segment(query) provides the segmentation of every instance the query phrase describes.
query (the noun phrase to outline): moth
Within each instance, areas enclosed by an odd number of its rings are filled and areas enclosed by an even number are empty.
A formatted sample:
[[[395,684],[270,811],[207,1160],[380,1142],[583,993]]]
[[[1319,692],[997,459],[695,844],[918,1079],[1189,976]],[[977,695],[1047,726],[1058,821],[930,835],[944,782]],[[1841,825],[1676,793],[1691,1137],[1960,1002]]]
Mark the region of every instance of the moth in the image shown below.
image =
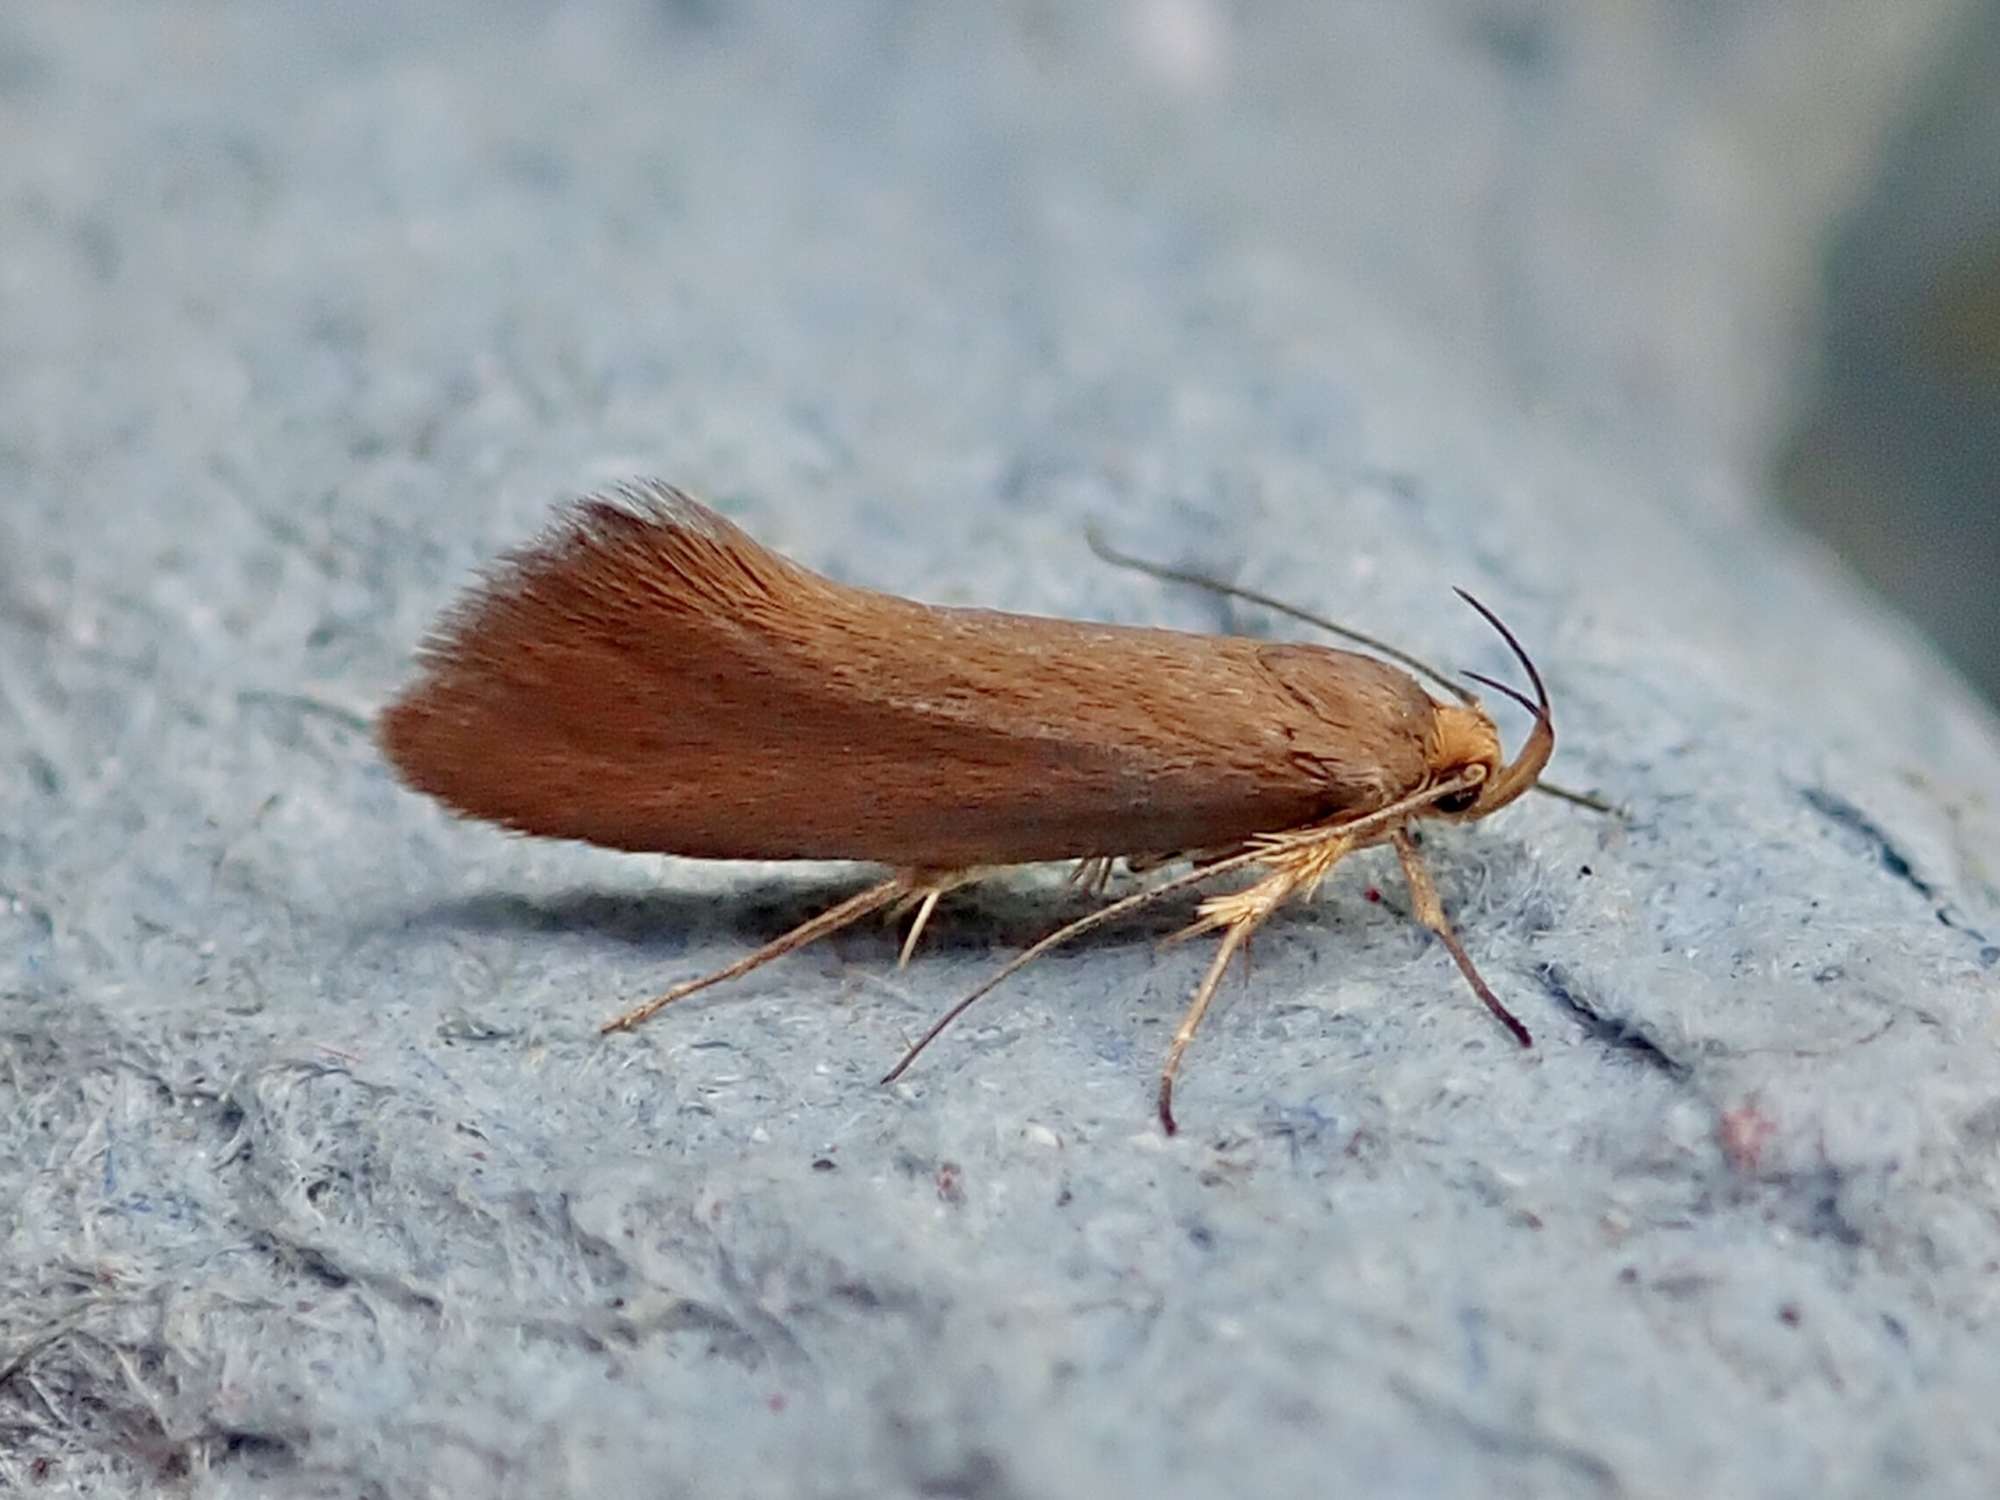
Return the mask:
[[[1351,852],[1386,842],[1398,855],[1417,919],[1439,938],[1484,1006],[1524,1048],[1531,1037],[1480,976],[1448,920],[1412,830],[1421,822],[1482,820],[1535,787],[1555,747],[1549,699],[1534,663],[1495,614],[1460,593],[1500,633],[1525,671],[1534,695],[1467,673],[1528,709],[1534,724],[1512,761],[1480,700],[1446,680],[1454,701],[1437,700],[1396,660],[1331,647],[934,606],[833,581],[780,556],[680,490],[648,481],[570,503],[540,540],[504,558],[446,614],[421,648],[419,675],[380,718],[380,745],[404,781],[461,814],[525,833],[621,849],[709,859],[862,861],[889,868],[885,878],[723,968],[680,984],[604,1023],[604,1031],[632,1028],[669,1004],[881,911],[912,913],[905,962],[944,893],[1009,866],[1072,860],[1100,883],[1118,858],[1143,871],[1188,858],[1193,868],[1108,904],[1033,945],[945,1015],[887,1075],[893,1080],[954,1017],[1029,960],[1139,907],[1239,870],[1250,883],[1200,901],[1183,936],[1220,935],[1160,1069],[1157,1115],[1171,1134],[1175,1074],[1226,969],[1255,931],[1286,901],[1311,894]]]

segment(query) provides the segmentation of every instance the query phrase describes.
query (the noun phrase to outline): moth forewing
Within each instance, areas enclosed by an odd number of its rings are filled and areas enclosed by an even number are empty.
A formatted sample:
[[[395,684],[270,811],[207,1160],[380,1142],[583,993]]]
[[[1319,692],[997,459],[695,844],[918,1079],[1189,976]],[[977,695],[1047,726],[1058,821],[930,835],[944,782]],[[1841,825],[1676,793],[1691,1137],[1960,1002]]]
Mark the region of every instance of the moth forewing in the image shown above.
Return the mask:
[[[1440,704],[1400,667],[1354,651],[929,605],[832,581],[775,554],[681,491],[648,482],[573,503],[540,540],[508,556],[445,617],[421,650],[418,678],[381,716],[381,746],[403,780],[459,813],[530,834],[696,858],[859,860],[892,867],[891,876],[735,962],[630,1009],[603,1029],[629,1029],[675,999],[741,974],[882,909],[916,912],[905,957],[944,891],[1013,864],[1221,850],[1223,856],[1057,932],[1000,973],[1123,912],[1235,870],[1262,868],[1250,888],[1202,903],[1195,928],[1222,934],[1219,955],[1188,1011],[1161,1082],[1161,1118],[1171,1131],[1170,1079],[1229,957],[1284,900],[1311,891],[1350,849],[1392,841],[1411,879],[1418,916],[1444,939],[1480,996],[1525,1045],[1527,1033],[1483,984],[1450,929],[1404,828],[1415,817],[1481,818],[1534,785],[1554,740],[1541,678],[1505,626],[1468,595],[1524,662],[1535,690],[1536,729],[1512,764],[1502,762],[1498,732],[1476,699]]]

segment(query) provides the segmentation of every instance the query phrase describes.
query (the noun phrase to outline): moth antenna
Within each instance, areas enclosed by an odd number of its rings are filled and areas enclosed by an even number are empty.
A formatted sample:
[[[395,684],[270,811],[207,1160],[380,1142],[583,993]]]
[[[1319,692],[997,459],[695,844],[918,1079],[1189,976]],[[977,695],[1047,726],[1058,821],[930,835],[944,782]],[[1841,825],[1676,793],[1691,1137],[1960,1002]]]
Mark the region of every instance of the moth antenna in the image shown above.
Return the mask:
[[[1550,703],[1546,687],[1533,661],[1513,633],[1497,615],[1462,587],[1453,590],[1501,635],[1526,672],[1536,694],[1533,703],[1516,690],[1474,673],[1469,676],[1504,693],[1534,713],[1536,724],[1514,760],[1484,788],[1474,811],[1480,817],[1512,802],[1535,785],[1552,754],[1555,742]]]
[[[1610,802],[1590,794],[1576,791],[1545,780],[1538,780],[1533,787],[1535,791],[1606,815],[1623,817],[1623,810]],[[1540,718],[1544,712],[1543,708],[1524,694],[1504,683],[1478,673],[1468,671],[1463,675],[1505,695]]]
[[[1497,615],[1464,588],[1454,586],[1454,592],[1484,618],[1500,635],[1525,670],[1535,691],[1537,702],[1529,707],[1544,718],[1550,714],[1550,704],[1545,686],[1534,663],[1517,638]]]
[[[1577,791],[1544,779],[1537,782],[1534,790],[1538,792],[1608,816],[1623,820],[1628,817],[1628,808],[1592,794]]]
[[[1194,572],[1140,559],[1114,549],[1094,525],[1085,528],[1086,541],[1100,560],[1162,580],[1194,586],[1222,597],[1240,599],[1302,622],[1369,649],[1430,680],[1468,706],[1475,701],[1474,695],[1451,678],[1400,648],[1265,593]]]
[[[1463,674],[1468,678],[1507,696],[1532,714],[1539,716],[1543,711],[1536,701],[1509,685],[1505,683],[1476,672],[1468,671]]]

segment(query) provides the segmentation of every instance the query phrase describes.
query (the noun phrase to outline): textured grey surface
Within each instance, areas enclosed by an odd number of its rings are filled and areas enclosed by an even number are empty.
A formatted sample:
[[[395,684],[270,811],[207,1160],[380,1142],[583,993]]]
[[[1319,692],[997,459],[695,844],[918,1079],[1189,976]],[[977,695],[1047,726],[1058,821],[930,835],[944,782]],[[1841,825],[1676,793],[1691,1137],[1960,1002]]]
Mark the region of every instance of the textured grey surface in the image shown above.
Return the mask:
[[[1926,34],[1928,6],[1876,37],[1864,7],[1713,8],[1274,7],[1253,28],[1192,0],[1091,8],[815,7],[811,23],[722,6],[424,6],[395,29],[251,3],[10,8],[0,19],[0,1205],[0,1482],[34,1493],[276,1495],[1587,1495],[1987,1493],[2000,1458],[2000,1164],[1996,734],[1962,690],[1768,525],[1744,467],[1783,382],[1770,316],[1843,169],[1799,166],[1752,110],[1893,76]],[[1447,584],[1489,596],[1538,652],[1559,701],[1558,773],[1630,803],[1625,826],[1539,800],[1430,845],[1466,940],[1541,1042],[1515,1052],[1405,919],[1394,873],[1366,860],[1267,936],[1191,1055],[1174,1142],[1148,1118],[1153,1069],[1201,958],[1134,931],[1046,961],[944,1040],[899,1089],[872,1080],[931,1014],[1079,901],[1038,876],[952,901],[923,960],[898,973],[892,933],[854,933],[611,1042],[592,1028],[616,1004],[725,957],[827,900],[851,874],[682,864],[503,839],[397,790],[359,726],[472,564],[534,530],[554,498],[635,472],[697,487],[770,543],[838,575],[927,597],[1199,626],[1266,623],[1095,565],[1079,534],[1095,518],[1130,548],[1220,567],[1456,662],[1504,665]],[[1822,118],[1814,164],[1860,152]]]

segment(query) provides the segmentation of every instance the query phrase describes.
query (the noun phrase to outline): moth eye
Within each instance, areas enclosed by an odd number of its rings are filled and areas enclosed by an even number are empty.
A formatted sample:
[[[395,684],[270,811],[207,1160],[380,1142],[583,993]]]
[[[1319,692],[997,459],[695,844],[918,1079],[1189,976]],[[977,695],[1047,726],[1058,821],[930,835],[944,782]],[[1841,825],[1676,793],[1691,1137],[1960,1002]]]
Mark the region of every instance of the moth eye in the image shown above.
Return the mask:
[[[1478,797],[1478,788],[1472,787],[1458,790],[1438,799],[1435,805],[1439,811],[1449,814],[1463,813],[1471,809]]]

